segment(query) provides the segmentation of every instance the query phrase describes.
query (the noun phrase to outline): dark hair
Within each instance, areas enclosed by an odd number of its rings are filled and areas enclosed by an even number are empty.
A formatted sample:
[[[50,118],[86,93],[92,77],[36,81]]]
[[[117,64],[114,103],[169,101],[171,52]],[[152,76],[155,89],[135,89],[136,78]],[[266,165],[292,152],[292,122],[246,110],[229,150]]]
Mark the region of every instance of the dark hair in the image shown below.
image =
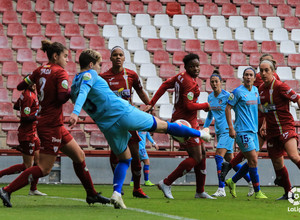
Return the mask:
[[[60,55],[60,53],[67,49],[64,45],[58,42],[54,42],[52,43],[51,41],[47,40],[43,40],[41,41],[42,45],[41,50],[47,53],[47,58],[48,56],[49,62],[51,60],[54,53],[57,53],[57,55]]]
[[[265,59],[265,57],[269,57],[268,56],[272,58],[273,60],[273,55],[269,54],[270,53],[266,53],[261,56],[259,61],[261,62],[261,61]]]
[[[183,58],[184,66],[187,66],[190,61],[195,59],[199,60],[199,56],[196,54],[191,53],[187,55]]]
[[[214,70],[211,76],[210,75],[210,79],[213,77],[219,77],[220,81],[222,81],[222,80],[219,70]]]
[[[79,62],[81,70],[82,69],[87,67],[90,63],[91,61],[94,64],[100,59],[101,62],[102,58],[100,53],[96,51],[91,49],[87,49],[87,50],[82,51],[79,57]]]

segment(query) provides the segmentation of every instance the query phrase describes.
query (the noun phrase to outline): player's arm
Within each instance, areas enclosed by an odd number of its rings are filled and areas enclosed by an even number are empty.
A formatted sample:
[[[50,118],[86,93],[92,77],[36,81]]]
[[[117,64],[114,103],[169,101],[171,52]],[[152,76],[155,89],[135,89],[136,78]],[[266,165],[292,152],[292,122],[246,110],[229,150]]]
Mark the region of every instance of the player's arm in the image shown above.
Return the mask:
[[[35,71],[31,74],[33,75],[29,75],[22,80],[17,86],[17,90],[20,91],[27,89],[27,87],[34,84],[34,78],[35,76],[37,71]]]
[[[210,125],[213,119],[213,115],[211,111],[211,109],[208,113],[208,114],[203,127],[206,128],[208,128]]]
[[[149,105],[150,100],[146,92],[143,88],[142,84],[137,74],[135,73],[131,76],[133,76],[133,87],[137,93],[139,97],[143,102],[145,105]]]
[[[235,138],[236,137],[236,133],[233,126],[231,112],[232,106],[229,104],[228,103],[225,109],[225,113],[227,122],[229,129],[229,134],[231,138]]]
[[[21,102],[20,110],[21,118],[21,122],[29,123],[35,121],[36,121],[36,116],[35,114],[31,112],[33,104],[33,99],[25,95],[23,100]]]
[[[191,111],[200,110],[208,111],[210,110],[210,106],[208,102],[202,103],[200,103],[194,102],[194,98],[192,96],[191,98],[191,93],[194,93],[192,92],[187,90],[183,95],[183,100],[184,106],[187,110]]]

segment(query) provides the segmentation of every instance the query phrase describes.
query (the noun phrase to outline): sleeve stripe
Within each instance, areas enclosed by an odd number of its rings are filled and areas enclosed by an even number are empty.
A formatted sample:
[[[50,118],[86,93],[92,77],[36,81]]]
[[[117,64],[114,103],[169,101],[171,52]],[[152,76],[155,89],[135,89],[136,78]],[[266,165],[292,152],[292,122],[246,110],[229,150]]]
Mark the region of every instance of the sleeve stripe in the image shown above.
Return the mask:
[[[26,83],[30,85],[34,83],[28,78],[30,77],[26,77],[24,80]]]

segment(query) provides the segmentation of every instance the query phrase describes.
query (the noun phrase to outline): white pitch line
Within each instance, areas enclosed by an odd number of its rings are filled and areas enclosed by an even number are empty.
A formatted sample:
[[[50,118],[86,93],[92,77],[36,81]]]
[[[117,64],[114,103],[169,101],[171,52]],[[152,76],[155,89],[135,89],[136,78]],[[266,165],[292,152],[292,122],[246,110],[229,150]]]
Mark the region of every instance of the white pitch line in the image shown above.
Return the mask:
[[[127,207],[126,211],[127,210],[143,213],[151,215],[159,216],[160,217],[164,217],[172,219],[181,220],[197,220],[195,219],[188,218],[172,215],[166,214],[164,213],[154,212],[137,208],[133,208]],[[78,201],[86,203],[86,200],[82,199],[74,198],[69,198],[53,196],[45,196],[44,198],[61,199],[71,200],[74,201]],[[108,206],[112,207],[114,206],[110,204],[106,204],[106,206]],[[18,195],[17,197],[28,197],[26,196]]]

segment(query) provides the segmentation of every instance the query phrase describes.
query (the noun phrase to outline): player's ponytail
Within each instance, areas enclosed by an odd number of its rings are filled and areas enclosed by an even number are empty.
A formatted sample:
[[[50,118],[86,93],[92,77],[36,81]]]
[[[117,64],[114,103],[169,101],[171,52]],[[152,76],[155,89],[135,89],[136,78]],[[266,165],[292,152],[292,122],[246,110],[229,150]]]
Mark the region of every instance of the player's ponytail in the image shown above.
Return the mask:
[[[42,45],[41,50],[47,53],[47,56],[50,62],[51,59],[52,61],[52,57],[55,52],[57,55],[61,55],[59,54],[61,53],[65,50],[67,50],[67,48],[62,44],[58,42],[54,42],[52,43],[51,41],[47,40],[43,40],[41,41]]]

